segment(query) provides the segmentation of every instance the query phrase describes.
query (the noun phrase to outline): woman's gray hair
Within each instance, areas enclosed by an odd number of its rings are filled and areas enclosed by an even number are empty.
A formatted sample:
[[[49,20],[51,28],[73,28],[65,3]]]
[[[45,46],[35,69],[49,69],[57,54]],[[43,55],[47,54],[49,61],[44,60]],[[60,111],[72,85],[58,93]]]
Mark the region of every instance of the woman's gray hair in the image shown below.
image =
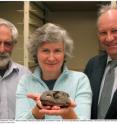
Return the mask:
[[[4,25],[8,27],[11,31],[12,35],[12,40],[15,44],[17,42],[18,32],[18,31],[14,24],[13,24],[7,20],[0,18],[0,26]]]
[[[37,49],[45,42],[62,42],[64,43],[65,53],[65,57],[71,57],[72,55],[73,45],[73,41],[70,37],[65,29],[57,25],[50,23],[46,23],[46,24],[41,27],[40,27],[30,36],[29,41],[27,45],[29,53],[29,56],[30,54],[32,58],[33,56],[35,61],[37,60]]]

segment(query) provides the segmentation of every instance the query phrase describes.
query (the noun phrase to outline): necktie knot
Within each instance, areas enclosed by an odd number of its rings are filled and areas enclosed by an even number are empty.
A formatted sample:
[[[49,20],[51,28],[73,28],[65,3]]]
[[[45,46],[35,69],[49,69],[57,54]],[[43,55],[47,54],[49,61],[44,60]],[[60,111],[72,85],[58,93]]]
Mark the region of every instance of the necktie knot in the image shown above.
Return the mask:
[[[117,65],[117,60],[113,60],[109,62],[110,66],[110,70],[114,69]]]

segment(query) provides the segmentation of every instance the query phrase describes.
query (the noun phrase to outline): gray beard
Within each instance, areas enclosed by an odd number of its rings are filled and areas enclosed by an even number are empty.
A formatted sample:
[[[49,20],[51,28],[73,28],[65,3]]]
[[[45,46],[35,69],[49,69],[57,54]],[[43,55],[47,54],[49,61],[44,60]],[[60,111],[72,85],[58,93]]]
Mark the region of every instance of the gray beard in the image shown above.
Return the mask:
[[[6,68],[6,67],[10,61],[11,60],[10,55],[9,53],[0,53],[0,69],[2,69]]]

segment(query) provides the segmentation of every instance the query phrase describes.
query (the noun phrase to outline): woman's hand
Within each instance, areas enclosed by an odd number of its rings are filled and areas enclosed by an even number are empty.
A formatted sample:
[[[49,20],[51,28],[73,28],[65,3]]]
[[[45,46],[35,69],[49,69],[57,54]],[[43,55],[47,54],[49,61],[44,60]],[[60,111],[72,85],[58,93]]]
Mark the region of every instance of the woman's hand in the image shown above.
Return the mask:
[[[40,95],[35,93],[31,93],[27,94],[27,97],[33,99],[36,103],[37,104],[32,111],[33,115],[38,119],[40,119],[44,118],[45,113],[47,115],[58,115],[62,117],[64,119],[76,119],[78,118],[74,110],[74,109],[76,105],[74,101],[72,100],[71,99],[71,104],[68,106],[70,107],[62,108],[58,106],[52,106],[54,107],[48,106],[42,106],[40,99]]]
[[[71,103],[69,107],[63,108],[62,108],[58,106],[54,106],[50,108],[52,109],[49,109],[49,110],[43,107],[44,108],[40,110],[40,113],[50,115],[58,115],[62,117],[64,119],[77,119],[78,118],[74,110],[74,109],[76,105],[74,101],[72,100],[71,99]]]
[[[37,108],[40,109],[44,109],[42,108],[47,109],[51,109],[51,106],[42,106],[40,99],[40,94],[33,93],[29,93],[28,92],[27,97],[33,99],[36,103]]]
[[[32,109],[32,113],[35,118],[38,119],[43,119],[45,114],[40,113],[40,111],[42,107],[42,105],[40,99],[40,95],[35,93],[29,93],[28,92],[27,97],[32,99],[36,102],[36,106]]]

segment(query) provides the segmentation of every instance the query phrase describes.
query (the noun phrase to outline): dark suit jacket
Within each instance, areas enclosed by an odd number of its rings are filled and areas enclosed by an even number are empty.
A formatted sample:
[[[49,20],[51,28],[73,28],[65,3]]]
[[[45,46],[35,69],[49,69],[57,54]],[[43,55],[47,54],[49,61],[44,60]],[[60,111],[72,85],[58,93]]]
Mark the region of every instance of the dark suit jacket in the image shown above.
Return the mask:
[[[102,54],[100,55],[99,55],[90,59],[84,71],[84,73],[88,76],[90,81],[93,94],[92,108],[91,113],[91,118],[93,119],[97,119],[97,112],[98,102],[99,94],[101,83],[105,68],[107,60],[107,56],[106,54]],[[116,90],[113,96],[111,104],[107,113],[105,119],[117,119],[117,90]]]

